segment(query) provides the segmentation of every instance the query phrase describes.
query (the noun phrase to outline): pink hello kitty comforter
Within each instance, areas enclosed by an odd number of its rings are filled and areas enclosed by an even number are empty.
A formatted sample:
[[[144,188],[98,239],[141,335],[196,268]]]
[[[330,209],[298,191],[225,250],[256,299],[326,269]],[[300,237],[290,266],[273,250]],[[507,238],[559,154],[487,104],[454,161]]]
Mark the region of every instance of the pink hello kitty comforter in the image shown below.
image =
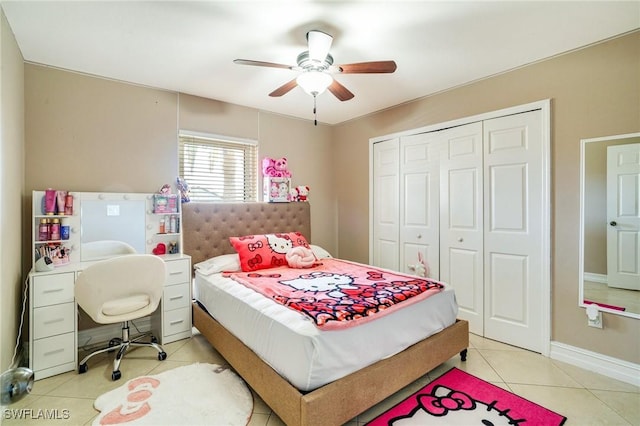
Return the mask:
[[[324,259],[311,269],[293,269],[286,266],[253,272],[239,272],[229,273],[230,278],[283,305],[307,315],[316,325],[324,330],[336,329],[353,326],[374,319],[406,305],[421,300],[441,291],[445,285],[433,280],[389,271],[362,264],[336,259]]]

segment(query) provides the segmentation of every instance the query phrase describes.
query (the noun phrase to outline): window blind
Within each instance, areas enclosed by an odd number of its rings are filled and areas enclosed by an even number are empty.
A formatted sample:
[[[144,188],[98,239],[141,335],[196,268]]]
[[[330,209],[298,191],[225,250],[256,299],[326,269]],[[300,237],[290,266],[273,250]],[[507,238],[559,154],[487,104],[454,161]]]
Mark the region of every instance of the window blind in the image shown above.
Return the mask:
[[[190,197],[193,201],[206,202],[242,202],[257,201],[257,144],[252,141],[241,141],[213,136],[194,135],[185,133],[179,133],[179,175],[188,183],[190,190]]]

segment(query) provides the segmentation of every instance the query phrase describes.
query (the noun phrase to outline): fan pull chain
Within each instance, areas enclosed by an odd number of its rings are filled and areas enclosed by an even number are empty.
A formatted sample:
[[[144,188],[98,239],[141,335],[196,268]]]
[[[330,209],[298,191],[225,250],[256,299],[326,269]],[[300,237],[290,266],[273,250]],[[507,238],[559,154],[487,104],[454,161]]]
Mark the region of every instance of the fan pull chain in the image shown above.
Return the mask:
[[[314,116],[314,126],[317,126],[317,114],[316,95],[313,96],[314,102],[313,112]]]

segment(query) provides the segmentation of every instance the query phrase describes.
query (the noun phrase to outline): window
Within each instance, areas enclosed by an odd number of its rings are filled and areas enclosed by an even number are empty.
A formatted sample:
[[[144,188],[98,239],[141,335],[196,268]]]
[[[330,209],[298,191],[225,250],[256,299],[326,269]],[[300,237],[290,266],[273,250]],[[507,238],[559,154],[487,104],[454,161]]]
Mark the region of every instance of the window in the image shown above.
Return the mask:
[[[257,145],[255,141],[235,139],[226,137],[180,132],[179,137],[179,174],[188,183],[190,190],[190,197],[193,201],[224,202],[230,202],[257,201]]]

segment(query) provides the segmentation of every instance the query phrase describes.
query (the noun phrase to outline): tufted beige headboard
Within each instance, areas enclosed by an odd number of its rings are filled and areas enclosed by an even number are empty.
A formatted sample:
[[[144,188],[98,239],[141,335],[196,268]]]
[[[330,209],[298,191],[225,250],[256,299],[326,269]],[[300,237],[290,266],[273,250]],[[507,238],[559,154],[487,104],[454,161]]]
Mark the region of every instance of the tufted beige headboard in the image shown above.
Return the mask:
[[[310,206],[308,202],[278,203],[191,203],[182,204],[183,253],[192,256],[192,266],[211,257],[235,252],[229,241],[229,237],[234,236],[283,232],[299,231],[311,242]]]

